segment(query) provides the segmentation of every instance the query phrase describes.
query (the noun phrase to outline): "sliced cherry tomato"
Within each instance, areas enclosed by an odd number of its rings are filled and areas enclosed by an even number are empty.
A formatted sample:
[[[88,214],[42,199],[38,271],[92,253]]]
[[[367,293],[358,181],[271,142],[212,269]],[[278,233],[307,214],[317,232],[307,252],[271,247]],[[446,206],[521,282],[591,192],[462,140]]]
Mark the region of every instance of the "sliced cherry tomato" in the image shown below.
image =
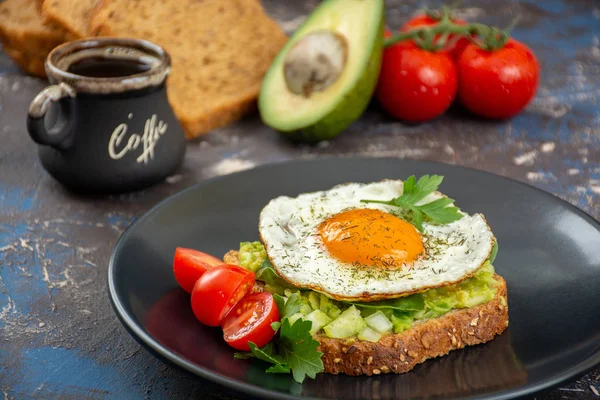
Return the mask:
[[[384,109],[396,117],[409,122],[420,122],[432,119],[440,115],[447,110],[455,98],[457,90],[457,71],[453,59],[445,52],[430,52],[419,48],[411,41],[404,41],[385,48],[380,75],[376,91],[376,97]]]
[[[224,264],[208,270],[198,279],[192,291],[191,301],[192,309],[197,319],[204,324],[210,326],[219,326],[226,315],[253,287],[255,282],[255,276],[252,272],[235,265]]]
[[[222,325],[224,334],[224,340],[233,348],[243,351],[250,351],[249,341],[254,343],[260,348],[267,344],[273,337],[275,333],[271,326],[273,322],[279,321],[279,313],[271,294],[267,292],[261,292],[248,295],[241,300],[230,312],[224,320]]]
[[[178,283],[183,289],[189,293],[191,293],[194,285],[200,276],[209,269],[215,266],[224,264],[222,260],[205,253],[196,250],[185,248],[177,248],[174,257],[173,268],[175,277]]]
[[[470,43],[467,38],[463,37],[456,39],[454,35],[449,35],[445,49],[455,60],[457,60],[465,47]],[[401,31],[404,32],[417,27],[426,26],[432,26],[438,24],[439,21],[425,14],[420,14],[413,17],[402,26]],[[450,20],[457,25],[465,25],[468,23],[461,19],[455,18]],[[441,35],[436,35],[436,39],[437,41]]]
[[[510,39],[503,48],[493,51],[487,51],[473,44],[469,44],[464,50],[458,62],[458,70],[460,83],[459,98],[463,105],[472,112],[478,115],[490,118],[508,118],[520,112],[532,99],[535,95],[538,85],[540,69],[539,64],[534,54],[528,47],[514,39]]]

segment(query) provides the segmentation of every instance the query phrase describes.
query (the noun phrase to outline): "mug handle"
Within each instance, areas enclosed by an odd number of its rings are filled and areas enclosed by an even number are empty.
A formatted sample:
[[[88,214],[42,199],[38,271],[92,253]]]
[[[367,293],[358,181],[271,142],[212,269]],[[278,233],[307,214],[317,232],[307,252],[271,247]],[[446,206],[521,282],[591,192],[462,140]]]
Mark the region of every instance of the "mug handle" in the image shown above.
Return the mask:
[[[63,150],[69,148],[72,143],[73,131],[75,119],[75,102],[76,92],[72,87],[65,83],[59,83],[61,84],[48,86],[37,95],[31,103],[29,109],[27,119],[27,128],[31,138],[38,144],[51,146]],[[48,130],[45,125],[45,116],[52,102],[58,102],[59,108],[59,122]]]

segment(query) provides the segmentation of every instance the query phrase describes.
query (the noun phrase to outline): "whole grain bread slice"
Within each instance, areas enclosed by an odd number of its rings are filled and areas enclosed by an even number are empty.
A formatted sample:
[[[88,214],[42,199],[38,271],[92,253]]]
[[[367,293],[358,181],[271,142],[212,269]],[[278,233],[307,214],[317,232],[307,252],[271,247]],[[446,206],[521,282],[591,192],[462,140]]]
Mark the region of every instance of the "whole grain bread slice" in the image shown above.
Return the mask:
[[[498,283],[498,289],[495,296],[491,301],[472,308],[454,310],[438,318],[415,323],[412,328],[398,334],[391,334],[384,336],[376,343],[357,340],[350,342],[340,339],[333,339],[322,336],[317,336],[323,356],[325,372],[332,374],[363,375],[375,375],[389,373],[402,373],[410,371],[417,365],[429,359],[445,355],[454,350],[491,341],[497,335],[501,334],[508,327],[507,287],[504,279],[496,273],[494,277]]]
[[[0,40],[7,54],[22,68],[27,72],[37,76],[45,76],[43,64],[47,55],[52,49],[66,40],[65,31],[54,24],[43,24],[39,7],[39,0],[6,0],[0,3]]]
[[[157,43],[166,49],[172,59],[172,72],[168,82],[168,93],[170,102],[188,137],[193,138],[211,130],[233,122],[255,106],[262,79],[272,61],[287,39],[285,33],[265,12],[258,0],[178,0],[104,0],[102,5],[92,18],[89,33],[93,36],[128,36],[146,39]]]
[[[7,55],[22,69],[28,73],[34,76],[41,77],[46,77],[45,66],[45,57],[37,55],[33,55],[25,53],[19,50],[3,45],[2,50]]]
[[[493,277],[498,283],[497,291],[493,300],[472,308],[454,310],[438,318],[415,323],[412,328],[400,333],[384,335],[377,343],[355,339],[335,339],[320,335],[314,338],[320,342],[319,350],[323,353],[324,372],[332,374],[361,375],[376,375],[390,373],[405,373],[427,360],[445,355],[454,350],[491,341],[495,337],[505,331],[508,325],[507,285],[504,279],[497,274]],[[224,263],[239,265],[238,251],[231,250],[223,257]]]
[[[70,39],[79,39],[88,36],[89,24],[93,14],[100,5],[103,0],[42,0],[41,7],[41,13],[45,23],[55,24],[65,30],[68,34]]]

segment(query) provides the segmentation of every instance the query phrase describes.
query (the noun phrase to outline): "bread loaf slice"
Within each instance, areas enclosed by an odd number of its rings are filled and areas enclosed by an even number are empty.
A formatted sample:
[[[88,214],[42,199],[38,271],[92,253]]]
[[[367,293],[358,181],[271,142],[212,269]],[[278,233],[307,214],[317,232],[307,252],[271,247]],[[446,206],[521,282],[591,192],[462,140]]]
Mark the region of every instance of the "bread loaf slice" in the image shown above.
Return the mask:
[[[443,356],[454,350],[491,341],[495,337],[505,331],[508,325],[507,285],[502,277],[495,273],[494,278],[498,283],[496,295],[491,301],[472,308],[454,310],[434,319],[414,322],[412,328],[397,334],[386,334],[377,343],[355,339],[337,339],[319,335],[314,338],[320,342],[319,350],[323,353],[324,372],[332,374],[361,375],[376,375],[390,373],[404,373],[410,371],[417,365],[429,359]],[[240,265],[238,251],[231,250],[222,258],[226,264]]]
[[[70,39],[79,39],[88,36],[89,24],[93,14],[100,5],[103,0],[42,0],[41,7],[41,13],[45,23],[52,23],[64,29],[68,34]]]
[[[0,5],[0,40],[7,54],[25,71],[36,76],[45,76],[43,64],[47,55],[52,49],[66,40],[65,31],[54,24],[43,25],[39,7],[39,0],[5,0]]]
[[[258,0],[179,0],[104,0],[102,5],[92,18],[89,33],[94,36],[127,36],[147,39],[164,47],[172,58],[172,72],[168,82],[168,93],[170,102],[188,137],[192,138],[235,121],[255,106],[262,79],[269,66],[287,39],[285,33],[265,12]]]
[[[37,55],[33,55],[25,53],[19,50],[4,45],[1,50],[6,54],[22,69],[33,76],[42,77],[42,78],[46,77],[45,66],[45,57]]]
[[[491,301],[472,308],[454,310],[437,318],[415,323],[412,328],[400,333],[384,335],[377,343],[357,340],[352,342],[342,339],[334,339],[323,336],[315,337],[320,343],[320,350],[323,354],[324,372],[332,374],[361,375],[375,375],[389,373],[404,373],[410,371],[417,365],[429,359],[443,356],[454,350],[491,341],[508,327],[507,287],[504,279],[496,273],[494,277],[499,284],[495,297]]]

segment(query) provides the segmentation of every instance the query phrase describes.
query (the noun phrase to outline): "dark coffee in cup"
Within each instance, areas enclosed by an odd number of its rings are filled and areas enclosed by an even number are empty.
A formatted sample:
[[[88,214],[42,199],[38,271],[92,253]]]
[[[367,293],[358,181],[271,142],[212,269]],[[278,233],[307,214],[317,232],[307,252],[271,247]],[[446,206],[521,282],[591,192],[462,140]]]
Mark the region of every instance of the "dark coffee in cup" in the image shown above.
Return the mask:
[[[166,82],[170,69],[170,59],[164,50],[155,44],[143,40],[119,38],[96,38],[65,43],[52,51],[46,61],[46,72],[52,85],[43,90],[30,105],[27,124],[30,135],[39,145],[39,154],[42,165],[56,180],[77,191],[108,192],[121,192],[139,189],[163,180],[179,167],[185,151],[185,140],[183,132],[167,100]]]
[[[141,73],[150,70],[152,66],[143,62],[134,60],[122,60],[104,57],[90,57],[90,58],[80,60],[70,65],[67,72],[74,74],[87,77],[99,78],[120,77],[125,77]]]

